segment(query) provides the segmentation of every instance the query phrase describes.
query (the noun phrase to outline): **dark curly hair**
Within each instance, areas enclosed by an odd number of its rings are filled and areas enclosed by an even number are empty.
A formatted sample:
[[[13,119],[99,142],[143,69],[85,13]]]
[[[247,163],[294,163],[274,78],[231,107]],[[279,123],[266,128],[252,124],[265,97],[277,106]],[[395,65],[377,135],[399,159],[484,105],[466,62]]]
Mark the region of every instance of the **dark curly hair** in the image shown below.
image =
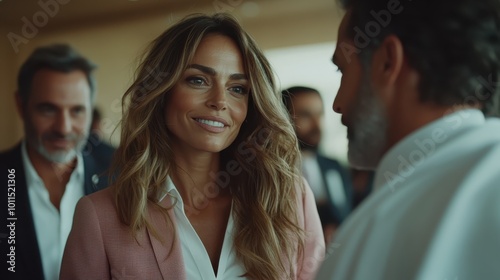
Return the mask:
[[[371,51],[377,48],[386,36],[394,35],[401,39],[408,62],[421,74],[420,91],[420,100],[446,106],[469,104],[481,105],[485,114],[497,116],[500,90],[500,0],[419,0],[415,1],[381,0],[340,0],[343,7],[350,12],[347,35],[354,38],[356,32],[367,30],[371,36],[364,48],[359,48],[361,59],[371,58]],[[386,16],[382,26],[379,16],[383,10]],[[396,12],[387,17],[389,11],[395,7],[399,7]],[[377,20],[378,16],[379,26],[373,32],[373,25]]]

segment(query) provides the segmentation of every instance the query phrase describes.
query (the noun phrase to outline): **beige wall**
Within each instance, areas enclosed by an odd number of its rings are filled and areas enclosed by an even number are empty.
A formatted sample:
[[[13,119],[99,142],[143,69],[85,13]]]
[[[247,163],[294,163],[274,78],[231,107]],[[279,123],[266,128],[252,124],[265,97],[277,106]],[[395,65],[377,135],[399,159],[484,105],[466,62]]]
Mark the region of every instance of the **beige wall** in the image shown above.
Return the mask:
[[[318,43],[336,41],[337,35],[337,30],[342,14],[340,14],[333,8],[311,12],[306,15],[302,14],[288,15],[279,18],[275,17],[269,18],[265,20],[250,20],[242,23],[245,28],[255,39],[261,48],[268,49],[292,46]]]
[[[0,150],[10,147],[20,139],[22,132],[22,125],[15,108],[14,98],[14,94],[16,86],[16,54],[12,48],[8,40],[1,39],[0,42],[0,117]],[[9,28],[0,25],[0,34],[3,38],[9,32]]]
[[[15,88],[15,76],[20,66],[33,49],[40,45],[59,42],[66,42],[75,47],[78,51],[92,60],[99,65],[96,74],[98,89],[97,105],[103,110],[104,131],[106,135],[110,136],[121,117],[120,106],[120,98],[131,82],[137,63],[137,59],[148,43],[174,22],[183,17],[188,12],[175,12],[177,13],[160,14],[124,19],[110,19],[108,23],[100,21],[98,25],[90,21],[72,25],[68,27],[59,27],[48,30],[41,29],[38,35],[30,40],[28,44],[20,46],[20,52],[16,55],[9,49],[8,42],[0,41],[0,52],[9,54],[5,62],[0,65],[0,83],[7,94],[0,95],[0,123],[2,127],[1,132],[8,131],[10,132],[1,136],[0,151],[14,144],[22,135],[19,119],[14,113],[12,94]],[[326,10],[316,11],[307,15],[301,14],[274,17],[247,19],[241,21],[246,30],[255,38],[260,46],[265,49],[335,40],[338,18],[335,14],[333,10]],[[113,134],[112,142],[117,144],[119,136],[118,131]],[[3,29],[1,34],[7,34]]]

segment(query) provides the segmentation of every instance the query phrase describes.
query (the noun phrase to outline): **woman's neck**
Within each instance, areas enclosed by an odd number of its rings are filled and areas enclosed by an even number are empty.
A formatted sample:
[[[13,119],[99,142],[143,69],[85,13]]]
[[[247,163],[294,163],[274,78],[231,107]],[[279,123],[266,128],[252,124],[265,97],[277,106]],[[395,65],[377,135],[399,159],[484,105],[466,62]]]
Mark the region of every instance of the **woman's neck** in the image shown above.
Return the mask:
[[[226,194],[222,189],[218,188],[215,182],[216,175],[219,169],[220,155],[219,153],[209,153],[207,152],[193,153],[188,154],[179,152],[175,156],[175,167],[171,175],[172,180],[180,194],[183,200],[185,207],[197,209],[201,207],[206,207],[211,201],[215,200],[222,195]]]

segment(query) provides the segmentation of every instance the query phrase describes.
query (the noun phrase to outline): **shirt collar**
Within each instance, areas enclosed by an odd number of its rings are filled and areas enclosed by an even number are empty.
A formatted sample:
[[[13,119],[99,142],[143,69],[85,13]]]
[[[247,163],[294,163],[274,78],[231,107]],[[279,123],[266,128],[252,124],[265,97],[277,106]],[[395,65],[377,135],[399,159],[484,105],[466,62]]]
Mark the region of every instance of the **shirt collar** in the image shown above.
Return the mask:
[[[167,179],[164,185],[164,188],[162,192],[160,193],[159,198],[157,201],[159,204],[169,193],[172,197],[173,196],[182,203],[182,199],[176,187],[172,181],[170,176],[167,176]]]
[[[26,181],[28,188],[30,188],[34,186],[42,183],[42,181],[33,166],[29,158],[26,145],[27,145],[26,140],[23,140],[21,146],[21,154],[25,172],[26,176]]]
[[[402,172],[402,167],[407,166],[408,168],[419,165],[422,161],[432,156],[436,148],[442,145],[459,133],[468,127],[481,125],[485,122],[485,118],[482,112],[476,109],[465,109],[447,115],[432,122],[413,132],[393,146],[382,158],[377,169],[374,184],[374,190],[378,189],[386,185],[395,185],[395,176]]]

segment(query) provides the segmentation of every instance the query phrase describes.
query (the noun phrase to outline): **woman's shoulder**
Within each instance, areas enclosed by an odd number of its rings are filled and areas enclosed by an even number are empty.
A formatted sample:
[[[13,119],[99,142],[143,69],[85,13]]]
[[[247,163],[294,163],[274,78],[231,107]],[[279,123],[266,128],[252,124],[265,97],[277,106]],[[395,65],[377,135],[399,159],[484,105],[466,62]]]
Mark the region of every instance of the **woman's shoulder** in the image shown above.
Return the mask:
[[[308,183],[305,179],[304,177],[300,176],[299,175],[295,181],[295,192],[297,196],[297,198],[302,204],[303,202],[305,201],[303,200],[312,195],[312,191]]]
[[[81,198],[77,205],[75,215],[75,220],[82,224],[92,224],[99,225],[101,231],[108,231],[114,229],[119,229],[122,227],[115,204],[113,190],[109,187],[88,195]]]
[[[103,213],[108,215],[112,213],[116,212],[115,207],[113,193],[111,187],[109,187],[104,189],[85,196],[80,199],[77,206],[77,210],[86,212],[91,211],[96,211],[99,217]]]
[[[112,187],[108,187],[106,188],[98,191],[91,194],[84,196],[94,204],[104,205],[109,204],[113,204],[113,194]]]
[[[297,199],[298,208],[299,222],[305,222],[304,220],[309,216],[313,215],[313,216],[317,215],[317,210],[315,201],[314,196],[310,187],[307,181],[301,176],[295,181],[295,187]]]

